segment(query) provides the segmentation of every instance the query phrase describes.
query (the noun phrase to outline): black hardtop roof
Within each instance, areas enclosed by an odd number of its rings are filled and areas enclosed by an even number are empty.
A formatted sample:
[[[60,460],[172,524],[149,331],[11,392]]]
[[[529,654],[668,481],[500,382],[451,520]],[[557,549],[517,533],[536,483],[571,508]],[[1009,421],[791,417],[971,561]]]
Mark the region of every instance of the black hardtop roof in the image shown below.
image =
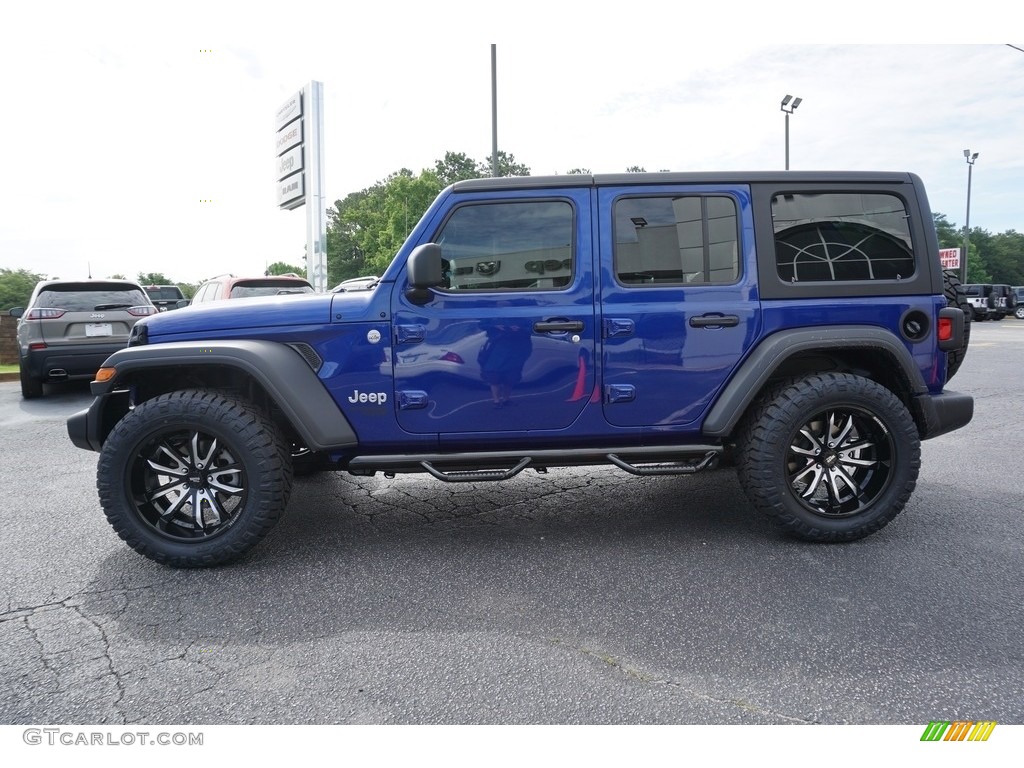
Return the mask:
[[[793,183],[798,184],[856,183],[877,184],[914,183],[918,177],[908,172],[876,171],[778,171],[670,172],[654,173],[580,174],[570,174],[551,176],[528,176],[473,179],[456,182],[451,187],[456,192],[483,190],[518,189],[556,187],[616,186],[632,185],[691,184]]]

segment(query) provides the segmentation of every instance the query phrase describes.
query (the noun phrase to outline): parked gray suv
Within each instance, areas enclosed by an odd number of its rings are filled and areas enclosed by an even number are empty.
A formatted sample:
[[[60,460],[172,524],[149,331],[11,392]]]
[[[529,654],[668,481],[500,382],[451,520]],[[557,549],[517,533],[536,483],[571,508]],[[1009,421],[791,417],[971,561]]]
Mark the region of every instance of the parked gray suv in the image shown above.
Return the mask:
[[[33,291],[27,307],[16,307],[9,310],[10,315],[19,318],[17,333],[22,394],[26,400],[42,396],[44,382],[93,378],[105,359],[126,345],[132,328],[138,319],[159,312],[146,293],[137,283],[121,280],[91,280],[83,281],[51,280],[38,283]]]

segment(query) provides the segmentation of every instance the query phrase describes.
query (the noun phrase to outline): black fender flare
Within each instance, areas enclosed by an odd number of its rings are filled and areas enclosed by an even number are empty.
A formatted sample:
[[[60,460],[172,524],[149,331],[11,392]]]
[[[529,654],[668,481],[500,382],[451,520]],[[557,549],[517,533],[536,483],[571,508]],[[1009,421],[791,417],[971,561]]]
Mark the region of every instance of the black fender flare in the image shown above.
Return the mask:
[[[72,441],[80,447],[99,451],[104,437],[101,431],[104,421],[102,414],[106,401],[132,374],[166,369],[171,377],[176,367],[221,366],[235,369],[252,378],[272,398],[307,446],[315,451],[352,447],[358,444],[358,439],[351,425],[313,369],[301,353],[285,343],[263,340],[219,340],[198,342],[177,342],[125,348],[114,353],[103,364],[103,368],[114,368],[116,372],[108,381],[94,381],[91,386],[95,400],[90,408],[72,416],[67,423]]]
[[[827,326],[778,332],[768,337],[759,344],[739,367],[715,402],[703,424],[702,433],[710,437],[725,437],[732,433],[736,425],[767,382],[788,359],[806,352],[848,350],[881,350],[895,360],[904,379],[908,383],[911,400],[926,399],[928,389],[909,351],[902,341],[890,332],[875,326]],[[911,410],[920,429],[922,425],[921,403],[912,404]]]

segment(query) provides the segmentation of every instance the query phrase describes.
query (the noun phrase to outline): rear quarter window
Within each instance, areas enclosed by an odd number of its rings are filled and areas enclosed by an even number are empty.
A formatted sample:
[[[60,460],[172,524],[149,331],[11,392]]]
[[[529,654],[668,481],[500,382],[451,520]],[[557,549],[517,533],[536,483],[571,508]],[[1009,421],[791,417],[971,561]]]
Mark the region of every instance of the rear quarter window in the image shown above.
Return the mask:
[[[797,193],[777,194],[772,199],[772,215],[775,237],[776,266],[779,278],[787,283],[877,281],[905,280],[916,273],[908,215],[903,201],[898,196],[881,193],[837,193]]]

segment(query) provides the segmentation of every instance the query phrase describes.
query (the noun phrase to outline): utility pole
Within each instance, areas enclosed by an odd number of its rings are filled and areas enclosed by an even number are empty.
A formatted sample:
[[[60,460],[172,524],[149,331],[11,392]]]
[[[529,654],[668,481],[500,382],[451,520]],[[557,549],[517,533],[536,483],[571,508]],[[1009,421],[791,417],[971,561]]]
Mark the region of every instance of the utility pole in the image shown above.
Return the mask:
[[[497,95],[496,82],[496,44],[491,44],[491,67],[492,113],[492,177],[498,177],[498,153],[497,130]]]

